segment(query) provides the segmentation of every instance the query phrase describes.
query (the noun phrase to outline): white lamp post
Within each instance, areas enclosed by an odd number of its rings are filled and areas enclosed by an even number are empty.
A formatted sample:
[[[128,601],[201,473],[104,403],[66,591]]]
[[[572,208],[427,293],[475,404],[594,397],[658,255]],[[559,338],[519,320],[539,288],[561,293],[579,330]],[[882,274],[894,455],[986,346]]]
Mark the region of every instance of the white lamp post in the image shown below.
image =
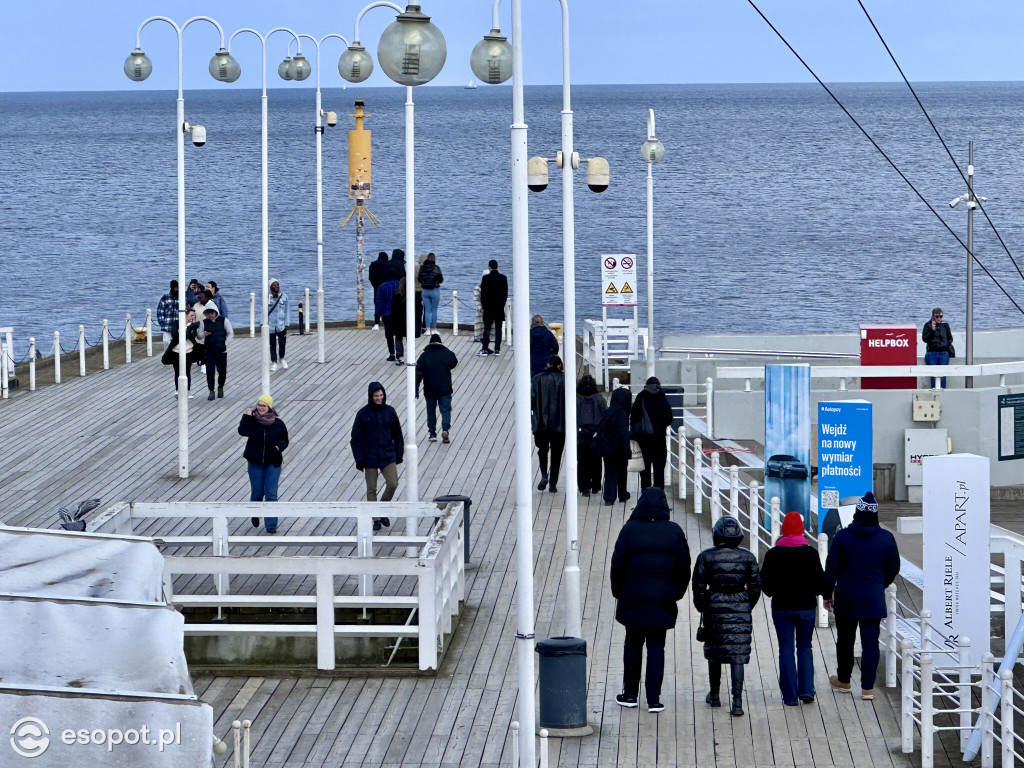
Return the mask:
[[[440,73],[446,58],[446,45],[442,34],[420,10],[420,5],[411,4],[403,11],[400,6],[382,0],[368,4],[357,15],[352,43],[339,60],[339,73],[349,82],[363,82],[370,76],[374,62],[360,42],[359,23],[365,13],[376,7],[387,7],[399,12],[398,18],[382,32],[378,47],[378,60],[386,75],[395,82],[406,86],[405,124],[406,294],[406,383],[407,413],[405,459],[407,468],[408,501],[417,501],[419,497],[415,407],[415,282],[416,278],[415,225],[414,116],[413,87],[427,83]],[[416,535],[417,519],[409,516],[406,520],[407,535]]]
[[[647,166],[647,315],[647,343],[646,354],[648,378],[656,375],[655,370],[656,366],[654,340],[654,315],[653,292],[654,270],[653,266],[654,250],[653,225],[653,165],[663,161],[665,153],[663,145],[655,136],[655,119],[653,109],[650,109],[647,124],[648,137],[642,146],[640,153]]]
[[[513,81],[513,121],[511,132],[513,306],[512,328],[519,329],[513,333],[516,506],[517,534],[517,655],[519,743],[520,767],[536,766],[534,671],[534,604],[531,460],[532,452],[530,402],[529,337],[525,330],[529,325],[529,259],[527,191],[528,181],[527,127],[525,123],[522,54],[521,0],[511,0],[512,47],[498,32],[496,4],[491,33],[473,49],[470,63],[477,77],[488,83],[499,83],[511,76]],[[511,62],[504,59],[511,51]]]
[[[214,19],[204,16],[193,17],[179,27],[173,20],[162,16],[154,16],[145,20],[138,29],[136,47],[124,62],[124,72],[128,78],[139,83],[148,78],[152,71],[152,63],[141,47],[141,31],[152,21],[163,21],[175,30],[177,37],[178,81],[176,119],[177,189],[177,237],[179,294],[178,298],[179,364],[177,413],[178,429],[178,476],[186,479],[189,475],[188,432],[188,375],[185,345],[186,330],[184,293],[187,283],[185,265],[185,190],[184,139],[185,133],[191,133],[195,146],[204,146],[206,139],[205,128],[185,122],[182,72],[183,50],[182,40],[184,30],[195,21],[205,21],[214,25],[220,34],[220,48],[211,59],[209,70],[213,77],[223,82],[233,82],[241,73],[237,63],[225,48],[223,28]]]
[[[337,122],[336,114],[332,112],[325,113],[322,109],[321,90],[321,46],[324,41],[333,38],[341,40],[348,47],[348,42],[343,36],[334,33],[328,34],[318,40],[310,35],[300,33],[297,37],[309,39],[316,47],[316,93],[315,116],[316,151],[317,240],[317,307],[318,363],[325,363],[325,308],[323,282],[323,223],[322,136],[324,129],[322,120],[326,115],[328,126],[333,127]],[[308,75],[308,69],[295,62],[302,54],[298,54],[290,63],[287,58],[280,66],[284,68],[284,75],[287,79],[304,80]]]
[[[297,34],[288,28],[278,27],[263,35],[251,28],[243,28],[235,31],[229,39],[229,48],[235,37],[243,33],[249,33],[258,38],[261,45],[261,209],[262,314],[261,319],[261,394],[270,395],[270,348],[268,311],[269,307],[269,233],[268,210],[268,111],[266,78],[266,53],[267,41],[276,31],[288,32],[297,43],[297,58],[301,58],[301,46]],[[289,66],[295,66],[294,60]],[[308,77],[308,68],[304,75]]]

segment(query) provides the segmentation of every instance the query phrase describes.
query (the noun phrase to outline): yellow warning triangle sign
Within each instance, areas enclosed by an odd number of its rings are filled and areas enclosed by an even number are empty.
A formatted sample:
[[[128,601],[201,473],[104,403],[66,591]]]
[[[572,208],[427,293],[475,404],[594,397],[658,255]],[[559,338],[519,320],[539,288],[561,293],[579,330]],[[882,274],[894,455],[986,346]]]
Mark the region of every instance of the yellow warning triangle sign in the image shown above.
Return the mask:
[[[609,283],[609,285],[607,289],[606,290],[606,294],[616,294],[620,292],[616,289],[616,288],[613,283]]]
[[[620,292],[624,294],[630,293],[634,292],[632,288],[629,286],[628,282],[624,283],[622,287]]]

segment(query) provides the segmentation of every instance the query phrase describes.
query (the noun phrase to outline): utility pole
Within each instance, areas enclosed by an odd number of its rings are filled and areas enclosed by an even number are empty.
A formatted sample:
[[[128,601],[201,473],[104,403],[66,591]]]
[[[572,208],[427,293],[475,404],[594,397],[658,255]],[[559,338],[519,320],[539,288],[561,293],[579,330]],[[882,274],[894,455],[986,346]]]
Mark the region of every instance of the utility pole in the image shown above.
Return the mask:
[[[966,203],[968,218],[966,294],[966,331],[965,360],[967,365],[974,365],[973,336],[973,308],[974,304],[973,281],[974,248],[973,241],[973,224],[974,212],[978,204],[978,200],[984,201],[988,198],[975,196],[973,179],[974,173],[974,146],[972,140],[969,144],[969,152],[967,172],[967,179],[968,189],[967,193],[956,198],[949,203],[951,208],[956,208],[961,201]],[[965,381],[965,388],[974,388],[973,376],[966,376]]]

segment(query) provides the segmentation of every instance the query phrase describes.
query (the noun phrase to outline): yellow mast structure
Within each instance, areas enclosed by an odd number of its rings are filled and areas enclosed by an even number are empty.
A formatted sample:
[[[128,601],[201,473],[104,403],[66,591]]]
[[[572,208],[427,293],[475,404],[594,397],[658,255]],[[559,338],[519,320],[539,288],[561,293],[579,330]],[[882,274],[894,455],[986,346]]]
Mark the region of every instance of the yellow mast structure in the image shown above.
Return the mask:
[[[356,322],[359,329],[365,328],[364,251],[364,219],[368,220],[374,227],[382,223],[366,206],[364,202],[372,197],[372,180],[371,131],[364,128],[364,118],[369,117],[364,111],[364,101],[358,97],[355,102],[355,113],[348,115],[355,118],[355,128],[348,131],[348,195],[350,200],[354,200],[354,207],[338,226],[346,226],[354,217],[356,221],[357,267],[357,285],[356,289],[357,309]]]

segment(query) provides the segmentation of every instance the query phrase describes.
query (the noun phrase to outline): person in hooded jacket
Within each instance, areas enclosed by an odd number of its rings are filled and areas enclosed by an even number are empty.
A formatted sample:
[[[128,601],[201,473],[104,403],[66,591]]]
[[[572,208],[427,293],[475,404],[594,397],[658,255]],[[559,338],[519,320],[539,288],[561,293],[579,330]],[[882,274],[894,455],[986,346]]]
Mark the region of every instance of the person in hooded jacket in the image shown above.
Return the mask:
[[[382,321],[377,296],[377,290],[380,286],[388,277],[388,254],[384,251],[380,251],[376,260],[371,263],[368,268],[368,279],[373,290],[374,308],[374,323],[373,330],[377,332]]]
[[[664,475],[667,458],[666,429],[672,425],[673,419],[672,409],[657,377],[653,376],[647,379],[644,389],[638,394],[632,405],[631,420],[631,438],[637,441],[641,449],[645,465],[644,469],[640,474],[641,489],[652,486],[664,488]]]
[[[357,411],[352,428],[350,444],[357,470],[364,472],[367,492],[367,502],[377,502],[377,491],[378,475],[383,474],[385,481],[385,489],[380,500],[386,502],[392,499],[398,487],[398,474],[397,465],[403,462],[404,445],[401,425],[396,410],[386,403],[386,391],[379,382],[373,381],[368,386],[368,404]],[[373,530],[378,531],[382,525],[390,526],[389,517],[374,518]]]
[[[544,370],[550,357],[559,353],[559,346],[556,338],[552,331],[547,327],[542,315],[534,315],[531,322],[530,335],[530,362],[531,378]]]
[[[612,393],[609,406],[604,413],[590,447],[591,453],[604,459],[604,487],[603,498],[605,506],[613,506],[617,497],[623,503],[629,500],[631,496],[627,491],[627,467],[630,453],[629,444],[629,423],[632,400],[628,388],[619,386]]]
[[[543,372],[534,377],[531,384],[532,427],[538,452],[541,476],[537,489],[542,491],[546,487],[552,493],[556,492],[565,440],[565,383],[562,359],[557,356],[552,356]],[[550,473],[547,465],[550,452]]]
[[[389,273],[393,271],[396,275],[395,279],[399,279],[406,275],[405,254],[404,250],[400,248],[393,249],[391,258],[388,262]]]
[[[273,502],[278,500],[278,487],[282,464],[283,452],[289,445],[288,430],[273,408],[273,398],[269,395],[261,395],[254,407],[246,408],[238,425],[238,433],[248,439],[243,455],[248,463],[248,473],[251,489],[250,501],[262,501]],[[271,534],[276,533],[278,521],[277,517],[265,517],[265,530]],[[251,520],[253,527],[259,527],[260,518],[254,516]]]
[[[405,341],[407,337],[407,327],[406,278],[402,277],[399,281],[398,287],[393,294],[390,310],[390,332],[394,339],[396,355],[396,366],[404,366]]]
[[[862,651],[861,662],[861,680],[862,700],[874,699],[874,684],[880,656],[878,647],[880,623],[887,615],[885,589],[895,581],[900,569],[900,554],[893,534],[879,526],[877,501],[869,490],[857,503],[852,525],[837,531],[826,561],[822,592],[826,609],[834,612],[837,631],[837,673],[829,678],[830,686],[836,691],[850,693],[854,657],[853,648],[859,626]]]
[[[426,256],[418,271],[418,282],[421,289],[421,298],[424,310],[424,326],[428,334],[437,334],[437,312],[440,301],[440,286],[443,281],[443,275],[436,263],[436,255],[430,251]]]
[[[459,363],[454,353],[442,344],[440,334],[431,334],[429,342],[416,362],[416,394],[419,395],[419,387],[422,381],[427,408],[427,423],[430,442],[436,442],[436,411],[440,407],[442,419],[442,442],[448,445],[451,420],[452,394],[453,394],[452,371]]]
[[[710,689],[704,701],[712,707],[721,707],[720,688],[723,662],[730,665],[732,702],[730,715],[743,716],[742,698],[744,679],[744,667],[750,660],[752,629],[752,610],[760,598],[761,586],[757,561],[751,552],[739,546],[743,538],[743,532],[736,518],[724,515],[715,524],[713,530],[714,547],[702,551],[697,558],[693,574],[693,602],[702,617],[704,656],[708,663]]]
[[[660,698],[664,669],[664,647],[667,630],[674,627],[678,615],[677,601],[683,598],[690,580],[690,557],[687,540],[681,527],[670,519],[670,510],[663,490],[652,488],[642,492],[634,511],[618,535],[611,558],[610,577],[612,595],[617,599],[615,619],[626,628],[623,655],[623,691],[615,697],[620,707],[637,708],[644,644],[648,650],[645,689],[649,712],[656,713],[665,710]]]
[[[821,594],[823,575],[818,549],[809,546],[802,517],[799,512],[791,511],[785,515],[782,525],[782,534],[775,545],[765,555],[760,574],[763,593],[772,598],[772,618],[778,640],[780,686],[785,706],[798,706],[799,702],[812,703],[815,697],[812,641],[814,636],[817,596]]]
[[[578,489],[583,496],[601,493],[602,467],[602,458],[590,450],[590,446],[599,426],[606,407],[604,398],[598,391],[596,382],[593,376],[586,374],[581,377],[577,387],[576,402],[577,424],[577,475]]]

